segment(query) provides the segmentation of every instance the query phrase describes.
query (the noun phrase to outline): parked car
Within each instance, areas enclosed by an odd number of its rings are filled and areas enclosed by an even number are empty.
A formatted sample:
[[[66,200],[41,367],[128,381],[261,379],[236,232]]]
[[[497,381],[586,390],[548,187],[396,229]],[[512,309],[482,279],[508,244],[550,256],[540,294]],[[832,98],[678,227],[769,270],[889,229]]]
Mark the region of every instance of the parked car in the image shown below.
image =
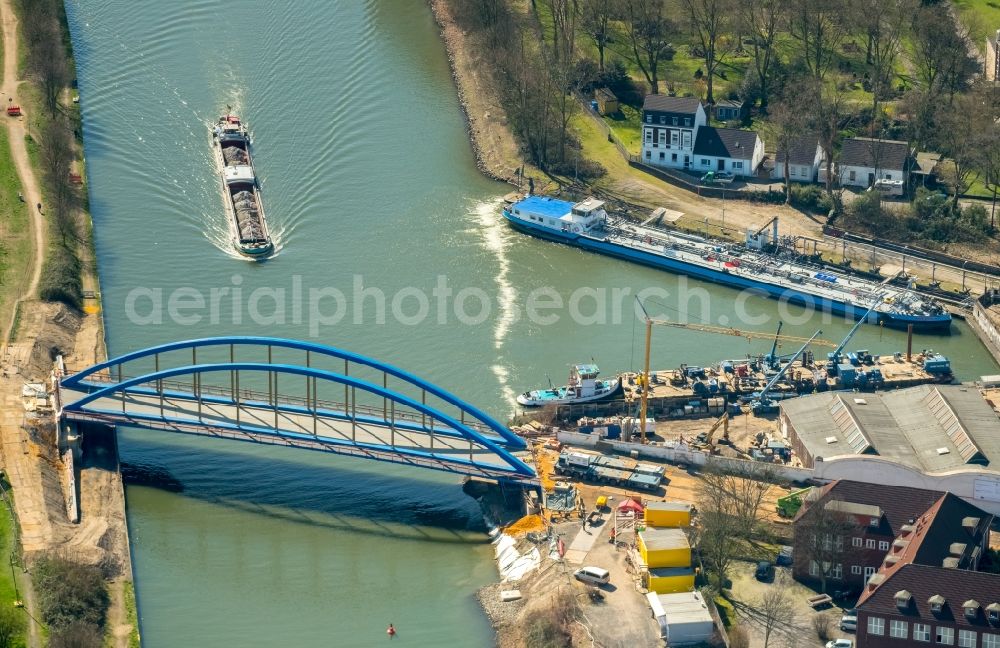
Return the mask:
[[[773,581],[775,574],[775,569],[773,564],[767,561],[762,561],[757,564],[755,572],[755,577],[758,581],[767,582]]]
[[[610,579],[610,575],[608,571],[602,568],[590,566],[585,566],[574,572],[574,577],[580,581],[588,584],[597,586],[607,584]]]
[[[844,638],[838,638],[840,639],[832,640],[826,643],[825,648],[853,648],[853,640],[848,639]]]
[[[781,566],[791,566],[793,563],[793,548],[790,546],[782,546],[779,551],[776,557],[775,564]]]
[[[843,631],[852,632],[856,632],[857,628],[858,618],[856,614],[845,612],[842,617],[840,623],[840,629]]]
[[[725,171],[710,171],[702,176],[701,181],[704,184],[731,184],[735,178],[733,174]]]

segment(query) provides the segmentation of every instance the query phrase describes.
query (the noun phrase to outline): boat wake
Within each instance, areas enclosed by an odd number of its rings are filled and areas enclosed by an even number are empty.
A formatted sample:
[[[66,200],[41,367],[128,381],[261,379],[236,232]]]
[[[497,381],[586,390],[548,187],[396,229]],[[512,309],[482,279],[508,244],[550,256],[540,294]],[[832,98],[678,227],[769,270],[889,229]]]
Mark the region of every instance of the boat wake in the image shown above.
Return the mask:
[[[493,340],[497,354],[496,361],[491,365],[491,370],[500,384],[505,402],[512,402],[516,395],[509,382],[509,371],[504,359],[503,349],[512,327],[518,318],[517,291],[510,279],[510,261],[508,256],[509,232],[503,219],[499,216],[503,200],[499,198],[490,201],[478,201],[471,207],[471,214],[477,218],[479,226],[477,230],[482,238],[482,246],[496,259],[496,273],[494,277],[497,287],[497,300],[499,312],[494,319]]]

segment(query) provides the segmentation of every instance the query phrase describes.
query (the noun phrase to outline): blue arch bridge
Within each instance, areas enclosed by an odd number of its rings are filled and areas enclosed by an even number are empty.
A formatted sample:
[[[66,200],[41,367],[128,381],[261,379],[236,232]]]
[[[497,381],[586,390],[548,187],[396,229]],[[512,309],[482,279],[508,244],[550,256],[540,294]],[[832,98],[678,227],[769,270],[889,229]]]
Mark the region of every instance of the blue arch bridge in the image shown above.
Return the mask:
[[[320,344],[276,338],[236,336],[181,341],[132,352],[87,368],[57,367],[59,413],[63,421],[128,426],[302,448],[445,471],[504,482],[535,482],[525,441],[489,415],[452,394],[404,370],[364,356]]]

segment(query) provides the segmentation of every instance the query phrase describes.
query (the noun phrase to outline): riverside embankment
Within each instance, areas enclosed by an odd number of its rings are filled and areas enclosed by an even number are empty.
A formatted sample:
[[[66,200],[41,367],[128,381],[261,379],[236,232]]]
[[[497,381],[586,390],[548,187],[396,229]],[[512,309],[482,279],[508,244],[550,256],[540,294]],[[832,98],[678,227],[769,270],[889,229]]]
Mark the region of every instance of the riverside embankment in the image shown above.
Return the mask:
[[[23,116],[4,119],[12,164],[17,174],[17,190],[4,186],[3,202],[26,214],[30,230],[31,246],[21,245],[26,236],[15,228],[4,228],[5,284],[0,310],[3,316],[2,377],[0,381],[0,439],[3,449],[3,471],[13,490],[19,542],[19,562],[26,567],[19,584],[29,616],[26,620],[28,646],[40,646],[44,638],[37,620],[45,618],[32,584],[34,563],[40,556],[55,555],[76,563],[97,567],[106,579],[110,603],[104,631],[110,645],[125,647],[138,638],[134,606],[130,606],[132,573],[125,518],[124,492],[118,471],[113,440],[88,439],[76,462],[71,461],[72,452],[62,445],[49,412],[30,413],[22,400],[22,384],[31,381],[43,382],[52,370],[54,354],[63,354],[71,363],[88,364],[104,359],[103,327],[92,264],[78,264],[77,258],[91,259],[89,213],[76,207],[58,217],[49,200],[57,190],[53,181],[69,182],[69,177],[53,177],[55,167],[68,174],[74,168],[83,180],[81,151],[61,135],[54,137],[51,129],[64,127],[46,115],[39,86],[25,80],[26,70],[19,69],[18,61],[36,62],[41,56],[39,48],[54,47],[45,54],[64,66],[66,82],[73,78],[71,54],[62,50],[67,36],[60,3],[45,5],[0,0],[0,16],[3,26],[3,92],[8,104],[21,105]],[[79,276],[67,277],[95,294],[83,311],[62,304],[40,301],[38,291],[51,278],[44,273],[68,254]],[[60,88],[57,101],[59,118],[72,121],[76,112],[67,88]],[[52,21],[51,41],[36,37]],[[58,634],[60,629],[49,627],[49,637]],[[67,226],[77,233],[66,239]],[[23,38],[29,27],[32,38]],[[34,80],[47,78],[36,73]]]

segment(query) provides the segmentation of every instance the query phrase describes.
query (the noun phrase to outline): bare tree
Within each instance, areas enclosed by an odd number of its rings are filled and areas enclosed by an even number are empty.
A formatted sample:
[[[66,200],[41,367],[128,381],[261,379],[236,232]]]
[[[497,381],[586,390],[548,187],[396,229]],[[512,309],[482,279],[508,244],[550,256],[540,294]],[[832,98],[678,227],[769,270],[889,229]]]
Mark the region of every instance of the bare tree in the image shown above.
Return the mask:
[[[702,473],[702,479],[698,489],[699,499],[711,510],[716,511],[729,519],[729,531],[730,535],[748,538],[752,536],[758,522],[761,507],[774,479],[774,468],[766,463],[750,461],[734,461],[724,469],[710,464]]]
[[[659,94],[659,67],[662,62],[672,59],[675,50],[671,42],[677,31],[677,25],[665,15],[665,0],[626,0],[627,18],[625,22],[636,63],[649,83],[653,94]]]
[[[598,61],[599,69],[602,73],[605,68],[605,49],[611,37],[611,21],[613,13],[613,0],[582,0],[581,9],[581,28],[593,41],[598,51]]]
[[[913,36],[913,62],[917,79],[928,96],[930,103],[934,103],[942,96],[946,96],[950,105],[956,93],[966,88],[979,66],[970,54],[969,46],[971,35],[967,27],[956,23],[947,6],[940,4],[929,4],[916,11],[912,22]]]
[[[957,209],[959,196],[967,190],[979,175],[982,169],[980,150],[986,132],[994,130],[996,125],[977,104],[974,94],[957,95],[951,107],[943,103],[939,108],[935,121],[937,128],[933,139],[939,151],[948,158],[940,173],[945,184],[952,189],[953,207]]]
[[[782,5],[781,0],[743,0],[741,21],[744,28],[751,37],[754,69],[756,75],[761,110],[766,111],[768,105],[771,79],[776,54],[775,42],[780,24]]]
[[[773,587],[768,589],[759,599],[755,606],[755,610],[764,635],[763,648],[769,648],[773,639],[780,638],[791,639],[795,631],[795,622],[796,616],[794,604],[788,594],[788,583],[780,582]]]
[[[808,116],[803,107],[793,100],[788,98],[784,98],[772,106],[769,123],[770,137],[774,140],[778,151],[784,151],[783,167],[785,191],[785,203],[789,204],[791,199],[790,182],[790,158],[792,145],[796,140],[804,135],[808,125]],[[812,146],[815,152],[815,139]]]
[[[850,549],[851,537],[859,532],[859,527],[854,517],[838,510],[833,500],[821,503],[813,504],[797,522],[795,542],[795,552],[810,566],[809,573],[819,579],[821,592],[826,592],[827,581],[843,570],[843,563]]]
[[[705,65],[706,91],[706,103],[714,104],[713,88],[717,69],[733,48],[733,38],[729,37],[736,8],[731,0],[680,0],[686,10],[699,53]]]
[[[730,515],[713,507],[700,510],[699,516],[699,524],[688,532],[691,545],[696,547],[702,562],[712,573],[715,578],[714,589],[721,593],[725,587],[729,570],[736,557],[737,545],[734,541],[733,520]]]
[[[916,5],[915,0],[854,0],[853,13],[861,22],[867,37],[866,61],[869,68],[869,78],[872,95],[872,135],[874,138],[880,117],[879,106],[891,87],[897,58],[900,51],[902,39]]]
[[[833,63],[837,49],[848,33],[847,20],[842,2],[831,0],[820,2],[813,0],[789,0],[786,6],[788,31],[797,45],[798,50],[797,55],[809,74],[821,82]]]
[[[820,144],[823,151],[825,172],[825,188],[828,195],[833,195],[833,163],[835,150],[840,134],[848,115],[844,93],[834,85],[814,81],[804,87],[803,95],[811,108],[810,121],[811,128],[818,135]]]

